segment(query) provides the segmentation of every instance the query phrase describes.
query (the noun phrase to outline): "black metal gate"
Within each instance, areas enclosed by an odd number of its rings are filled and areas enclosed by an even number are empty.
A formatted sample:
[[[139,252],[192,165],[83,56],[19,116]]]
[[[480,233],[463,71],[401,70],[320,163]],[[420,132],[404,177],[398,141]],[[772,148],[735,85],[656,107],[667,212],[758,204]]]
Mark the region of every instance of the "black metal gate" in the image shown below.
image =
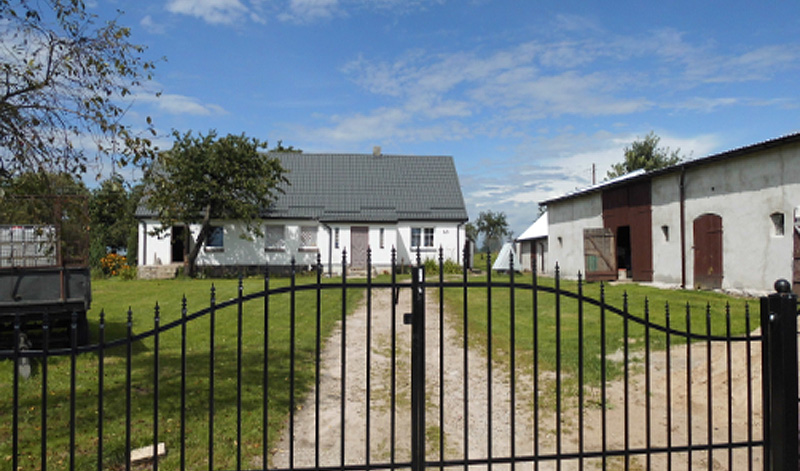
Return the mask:
[[[246,295],[241,278],[235,296],[219,303],[213,286],[208,306],[190,315],[185,297],[179,310],[154,308],[153,329],[134,334],[133,312],[127,312],[123,336],[108,339],[106,315],[100,314],[96,345],[79,346],[74,325],[69,348],[52,348],[46,323],[34,349],[3,351],[0,410],[0,459],[8,469],[229,469],[320,470],[460,468],[545,469],[795,469],[797,465],[797,398],[796,299],[785,291],[762,300],[761,322],[766,335],[753,334],[749,309],[725,307],[722,312],[676,303],[652,311],[649,301],[630,309],[627,293],[616,308],[607,298],[606,286],[573,281],[518,274],[512,269],[503,277],[488,271],[479,278],[466,271],[448,275],[441,251],[436,262],[418,260],[410,275],[394,263],[388,273],[376,277],[368,253],[366,278],[348,279],[346,257],[342,259],[341,278],[325,279],[319,263],[311,278],[295,273],[285,279],[264,278],[263,288]],[[24,364],[35,365],[31,380],[22,378]],[[146,458],[133,462],[136,447]]]

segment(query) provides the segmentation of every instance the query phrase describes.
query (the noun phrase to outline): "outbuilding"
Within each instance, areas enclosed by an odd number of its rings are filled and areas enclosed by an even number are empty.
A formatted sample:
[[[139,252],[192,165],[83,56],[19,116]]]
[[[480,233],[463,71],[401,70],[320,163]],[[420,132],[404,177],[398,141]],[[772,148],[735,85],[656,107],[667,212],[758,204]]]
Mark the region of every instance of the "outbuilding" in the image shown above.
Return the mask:
[[[590,280],[630,279],[634,281],[662,283],[690,288],[761,292],[771,290],[777,278],[792,280],[797,293],[800,283],[800,133],[784,137],[685,162],[653,172],[637,172],[544,202],[549,212],[548,238],[551,261],[559,264],[564,276],[576,276],[580,271]]]

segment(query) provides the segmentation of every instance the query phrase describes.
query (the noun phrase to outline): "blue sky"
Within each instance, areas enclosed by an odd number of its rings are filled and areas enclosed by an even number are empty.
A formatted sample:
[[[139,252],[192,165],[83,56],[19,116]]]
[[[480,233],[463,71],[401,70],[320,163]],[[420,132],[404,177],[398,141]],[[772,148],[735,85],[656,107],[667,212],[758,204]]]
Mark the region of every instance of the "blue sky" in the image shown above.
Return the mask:
[[[800,131],[800,3],[719,1],[617,2],[490,0],[97,0],[89,7],[102,18],[114,18],[116,8],[125,12],[118,20],[132,29],[132,42],[147,46],[146,57],[158,60],[155,80],[138,93],[128,116],[133,124],[149,114],[162,136],[158,144],[168,148],[170,130],[245,134],[276,144],[278,140],[308,152],[370,152],[379,145],[385,154],[453,155],[471,220],[487,209],[506,213],[512,231],[518,236],[537,217],[537,202],[591,184],[593,163],[600,181],[611,164],[621,160],[624,146],[654,130],[665,145],[693,159]]]

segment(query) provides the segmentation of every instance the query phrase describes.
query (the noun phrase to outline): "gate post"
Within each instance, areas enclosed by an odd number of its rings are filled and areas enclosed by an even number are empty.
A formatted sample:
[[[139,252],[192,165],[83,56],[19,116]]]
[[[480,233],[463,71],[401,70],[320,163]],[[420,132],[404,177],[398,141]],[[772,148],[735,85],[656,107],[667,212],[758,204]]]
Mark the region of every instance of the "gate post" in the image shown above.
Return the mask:
[[[426,405],[425,392],[425,293],[424,283],[425,279],[424,267],[418,265],[412,269],[412,311],[411,315],[412,333],[411,360],[411,436],[412,471],[425,471],[425,409]]]
[[[798,366],[797,343],[797,296],[791,292],[791,284],[785,280],[778,280],[775,284],[776,293],[761,298],[762,358],[762,369],[764,424],[764,470],[769,471],[798,470]]]

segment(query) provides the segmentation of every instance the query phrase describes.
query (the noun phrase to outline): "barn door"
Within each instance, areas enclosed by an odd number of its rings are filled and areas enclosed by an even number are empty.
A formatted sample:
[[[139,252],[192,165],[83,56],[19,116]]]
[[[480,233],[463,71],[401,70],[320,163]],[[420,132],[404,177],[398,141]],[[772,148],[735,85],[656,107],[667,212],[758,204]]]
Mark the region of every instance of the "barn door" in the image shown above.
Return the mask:
[[[722,249],[722,218],[714,214],[705,214],[695,219],[693,223],[694,241],[694,284],[696,288],[707,289],[717,289],[722,287],[723,270]]]
[[[617,271],[615,248],[615,240],[613,232],[610,228],[588,228],[584,230],[584,251],[586,279],[589,281],[610,280],[615,280],[617,277]]]
[[[351,253],[350,251],[351,265],[354,268],[365,268],[367,264],[367,250],[369,243],[369,227],[355,227],[351,227]]]

